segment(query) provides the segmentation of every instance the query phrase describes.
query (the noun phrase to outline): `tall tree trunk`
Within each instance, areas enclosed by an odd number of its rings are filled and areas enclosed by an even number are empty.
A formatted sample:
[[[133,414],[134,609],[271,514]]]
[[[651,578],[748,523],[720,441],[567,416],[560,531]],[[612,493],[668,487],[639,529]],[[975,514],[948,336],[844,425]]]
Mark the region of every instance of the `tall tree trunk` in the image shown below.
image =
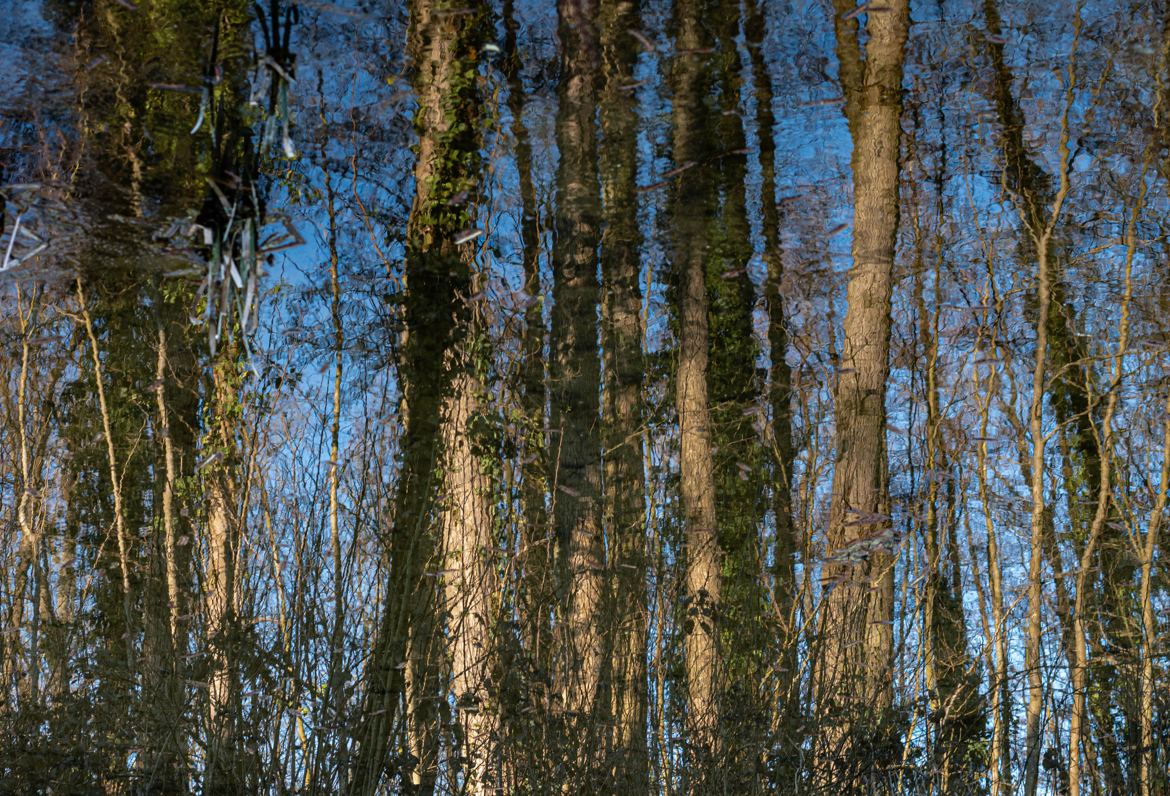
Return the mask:
[[[207,436],[204,442],[206,513],[206,557],[204,563],[203,604],[208,662],[208,762],[204,788],[207,793],[238,793],[245,776],[240,757],[239,725],[238,638],[238,587],[236,565],[240,535],[236,506],[238,485],[234,476],[239,470],[236,429],[233,424],[238,406],[237,361],[238,349],[234,342],[220,349],[220,355],[212,365]]]
[[[597,734],[607,706],[600,697],[601,641],[598,624],[605,563],[601,524],[600,359],[597,318],[600,295],[597,277],[601,214],[595,117],[597,110],[600,51],[597,28],[598,6],[593,0],[562,0],[557,7],[563,55],[557,139],[560,160],[557,179],[558,205],[553,252],[554,286],[551,337],[552,449],[554,523],[559,544],[561,605],[564,621],[560,687],[569,715],[574,756],[584,768],[577,776],[596,776]]]
[[[766,4],[758,0],[749,4],[745,30],[751,55],[756,100],[762,192],[761,203],[764,246],[763,259],[767,266],[765,291],[768,313],[768,349],[770,368],[767,402],[771,413],[770,438],[773,471],[771,507],[774,519],[773,567],[773,602],[780,621],[779,634],[780,660],[777,667],[783,679],[792,679],[779,701],[775,723],[781,744],[788,752],[779,756],[784,771],[777,773],[777,782],[792,782],[801,738],[799,708],[797,628],[798,598],[796,584],[797,528],[794,520],[791,485],[795,456],[792,435],[792,375],[786,358],[788,351],[788,327],[784,291],[784,257],[779,236],[782,220],[777,210],[772,79],[765,58],[767,30]]]
[[[453,750],[464,769],[467,794],[495,794],[498,783],[493,779],[496,709],[488,689],[494,619],[495,572],[493,558],[493,519],[491,485],[482,462],[494,454],[476,434],[476,425],[482,410],[483,388],[471,362],[461,366],[444,406],[443,445],[444,498],[441,521],[444,559],[444,597],[451,676],[456,712],[457,747]]]
[[[442,418],[463,362],[459,352],[467,334],[470,269],[476,242],[456,242],[471,220],[468,196],[479,188],[479,88],[474,58],[488,10],[482,6],[467,13],[443,0],[417,0],[412,6],[407,49],[413,62],[412,84],[419,104],[415,124],[419,140],[414,173],[415,194],[407,227],[405,311],[406,339],[398,372],[406,418],[401,471],[389,535],[390,571],[383,610],[366,676],[366,693],[350,790],[359,794],[374,793],[384,773],[399,776],[405,792],[431,794],[438,776],[440,727],[445,699],[437,577],[426,577],[428,569],[439,569],[438,548],[441,541],[438,498],[444,460]],[[391,742],[405,738],[395,753],[397,764],[391,765]]]
[[[818,749],[818,777],[832,776],[835,764],[856,765],[856,744],[882,720],[891,700],[893,566],[891,525],[888,515],[884,397],[886,388],[891,317],[892,272],[899,215],[898,196],[902,66],[909,19],[908,0],[896,0],[880,13],[868,13],[864,64],[860,84],[851,84],[847,76],[856,72],[856,21],[838,23],[838,49],[853,143],[854,221],[851,268],[847,291],[848,304],[836,391],[837,444],[828,534],[828,557],[823,573],[826,590],[821,608],[815,689],[821,732]],[[850,544],[881,536],[879,547],[859,563],[847,555]]]
[[[680,349],[677,379],[677,399],[680,429],[680,457],[681,487],[685,519],[686,571],[686,687],[688,724],[694,736],[693,746],[698,754],[713,756],[718,717],[719,650],[716,621],[721,589],[721,557],[717,541],[716,501],[707,384],[707,318],[708,306],[701,253],[696,252],[688,256],[679,250],[677,262],[683,269],[680,302]]]
[[[717,211],[714,176],[707,164],[700,165],[712,144],[707,126],[710,79],[701,53],[712,48],[703,21],[710,9],[698,0],[682,0],[675,6],[675,48],[683,53],[673,65],[673,158],[681,177],[671,192],[671,213],[673,221],[673,261],[677,282],[679,356],[675,381],[680,440],[679,462],[684,529],[684,560],[685,572],[683,606],[686,726],[690,735],[688,746],[688,775],[692,789],[702,789],[713,774],[717,751],[721,676],[718,621],[722,584],[722,558],[718,542],[715,471],[708,386],[709,314],[706,273],[708,225]]]
[[[1061,430],[1061,449],[1065,460],[1063,485],[1070,498],[1070,519],[1082,541],[1087,530],[1086,516],[1078,506],[1083,485],[1094,496],[1100,480],[1100,457],[1090,412],[1088,357],[1073,324],[1075,316],[1067,299],[1062,275],[1064,254],[1057,242],[1060,208],[1068,192],[1068,104],[1063,111],[1061,137],[1061,163],[1058,188],[1029,153],[1024,142],[1024,116],[1012,92],[1012,76],[1006,64],[997,0],[985,0],[983,8],[988,31],[989,53],[995,75],[994,100],[1000,118],[1004,181],[1017,206],[1026,235],[1021,238],[1021,251],[1036,262],[1037,287],[1033,306],[1036,314],[1036,347],[1028,425],[1032,443],[1031,460],[1028,465],[1032,502],[1028,624],[1025,662],[1030,682],[1026,724],[1024,786],[1027,796],[1034,796],[1038,783],[1043,685],[1039,669],[1042,599],[1041,572],[1046,551],[1057,576],[1058,595],[1064,586],[1057,544],[1051,530],[1050,510],[1044,506],[1044,451],[1043,410],[1045,389]],[[1071,664],[1074,656],[1066,622],[1063,644]],[[1111,736],[1103,740],[1105,760],[1115,757]],[[1079,15],[1073,40],[1074,60],[1080,25]],[[1063,619],[1067,614],[1064,597],[1057,602]]]
[[[605,235],[601,247],[601,272],[605,291],[602,321],[606,379],[603,418],[605,459],[605,519],[611,555],[607,581],[606,617],[610,700],[609,713],[613,718],[613,731],[607,745],[612,790],[633,795],[646,792],[648,777],[646,734],[647,708],[646,661],[648,637],[644,480],[641,444],[643,419],[643,375],[645,368],[642,349],[640,276],[642,241],[637,215],[637,100],[630,88],[640,46],[630,31],[640,27],[638,8],[635,0],[603,0],[601,11],[601,37],[603,80],[600,102],[601,140],[599,152]]]
[[[7,688],[23,692],[30,706],[38,703],[40,653],[37,648],[35,631],[30,632],[30,642],[27,650],[21,649],[21,634],[26,630],[24,609],[28,601],[33,607],[32,616],[36,615],[37,601],[28,594],[29,580],[34,581],[33,592],[37,589],[38,578],[37,567],[43,530],[37,520],[37,488],[40,475],[34,466],[33,441],[34,431],[29,424],[28,411],[32,398],[29,384],[32,352],[30,341],[38,312],[41,289],[34,289],[26,311],[19,284],[16,289],[17,316],[21,338],[19,371],[17,377],[15,445],[19,448],[19,477],[20,491],[16,503],[16,526],[19,533],[15,578],[11,599],[10,627],[6,636],[11,639],[11,648],[5,651],[3,667],[3,682]],[[31,626],[37,626],[34,618]]]
[[[1044,543],[1045,496],[1044,491],[1045,457],[1045,437],[1043,425],[1043,400],[1046,374],[1047,322],[1051,304],[1049,257],[1045,251],[1040,251],[1037,278],[1037,312],[1035,354],[1029,415],[1029,428],[1033,450],[1030,462],[1031,484],[1031,532],[1028,583],[1028,611],[1025,665],[1028,675],[1029,690],[1025,747],[1025,796],[1035,796],[1039,769],[1043,699],[1043,685],[1040,659],[1042,624],[1042,566]]]
[[[775,624],[764,579],[766,568],[761,534],[768,495],[764,484],[749,474],[763,472],[768,465],[756,422],[764,381],[756,371],[760,352],[752,324],[757,295],[749,270],[752,254],[752,229],[748,216],[748,151],[740,86],[746,80],[740,45],[741,3],[724,0],[710,10],[708,25],[717,31],[716,53],[707,57],[718,111],[712,121],[707,166],[718,174],[714,194],[720,206],[706,237],[705,282],[709,300],[708,381],[718,514],[718,542],[724,556],[720,614],[723,675],[720,734],[724,744],[719,787],[737,792],[756,791],[763,786],[758,780],[769,753],[769,695],[764,689],[767,656],[760,653],[776,643]]]

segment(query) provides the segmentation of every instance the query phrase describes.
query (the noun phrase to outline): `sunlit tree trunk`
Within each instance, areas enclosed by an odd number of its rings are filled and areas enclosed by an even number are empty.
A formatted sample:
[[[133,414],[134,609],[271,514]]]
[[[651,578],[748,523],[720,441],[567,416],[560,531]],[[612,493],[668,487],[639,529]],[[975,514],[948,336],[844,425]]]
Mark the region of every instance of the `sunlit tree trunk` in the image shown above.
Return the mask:
[[[1043,401],[1045,382],[1045,363],[1047,340],[1047,319],[1051,304],[1050,277],[1047,254],[1042,252],[1038,258],[1037,291],[1036,352],[1032,380],[1032,394],[1029,412],[1029,430],[1031,435],[1032,453],[1030,462],[1031,484],[1031,533],[1028,578],[1028,608],[1025,659],[1029,688],[1025,750],[1025,795],[1032,796],[1036,793],[1039,765],[1044,687],[1040,665],[1042,622],[1042,569],[1045,504],[1044,485],[1045,462],[1044,455],[1046,439],[1043,424]]]
[[[30,383],[33,352],[30,342],[39,308],[41,290],[35,288],[26,306],[22,289],[18,286],[16,290],[17,317],[21,339],[15,403],[15,446],[18,450],[19,468],[19,495],[16,501],[16,528],[19,534],[15,567],[16,573],[11,599],[10,620],[6,635],[9,643],[4,655],[3,678],[7,693],[20,692],[30,706],[37,704],[40,677],[36,625],[36,619],[31,619],[28,650],[22,649],[21,636],[26,629],[25,603],[32,604],[34,618],[37,611],[36,590],[42,586],[37,569],[42,532],[37,516],[37,499],[39,476],[34,465],[33,441],[36,432],[29,427],[29,408],[32,401]]]
[[[234,344],[221,347],[219,358],[213,364],[209,388],[211,413],[203,448],[206,522],[205,537],[206,554],[203,564],[203,605],[208,662],[208,758],[205,790],[210,793],[230,793],[238,789],[245,774],[240,769],[237,654],[238,585],[236,566],[240,533],[236,507],[238,485],[234,476],[239,468],[236,435],[233,418],[238,408],[237,362],[238,348]]]
[[[717,542],[716,507],[709,407],[707,397],[707,300],[701,256],[696,253],[680,258],[679,263],[683,268],[680,301],[680,346],[677,395],[680,430],[680,454],[681,486],[686,526],[686,643],[688,720],[697,749],[712,755],[718,719],[719,656],[716,618],[721,590],[721,558]]]
[[[854,218],[852,259],[836,389],[836,453],[828,535],[828,555],[832,557],[858,539],[893,534],[888,515],[884,399],[888,371],[892,278],[899,214],[898,197],[902,64],[910,12],[906,0],[896,0],[884,12],[868,14],[864,65],[859,84],[846,79],[856,68],[856,31],[851,22],[838,26],[838,51],[842,61],[842,78],[853,141]],[[852,745],[880,721],[891,700],[893,555],[877,550],[861,563],[831,559],[822,572],[826,589],[821,610],[816,678],[817,708],[820,724],[819,777],[832,776],[835,755],[848,759]]]
[[[444,456],[444,481],[441,526],[443,545],[445,619],[447,623],[448,652],[456,713],[457,745],[455,749],[465,773],[468,794],[495,794],[493,779],[496,716],[497,706],[488,689],[495,610],[496,575],[494,570],[492,488],[485,466],[494,453],[476,433],[476,423],[483,409],[483,387],[472,362],[460,366],[444,408],[443,442]]]

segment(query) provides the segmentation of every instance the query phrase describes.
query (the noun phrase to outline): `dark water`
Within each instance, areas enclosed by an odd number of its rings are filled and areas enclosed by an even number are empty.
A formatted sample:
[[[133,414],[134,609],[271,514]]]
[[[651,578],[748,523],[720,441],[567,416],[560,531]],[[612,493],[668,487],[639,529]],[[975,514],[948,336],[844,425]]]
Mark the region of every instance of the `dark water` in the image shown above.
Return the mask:
[[[0,509],[0,793],[1168,793],[1166,505],[1170,443],[1167,409],[1170,6],[1157,2],[993,0],[809,0],[507,0],[486,4],[416,0],[10,0],[0,16]]]

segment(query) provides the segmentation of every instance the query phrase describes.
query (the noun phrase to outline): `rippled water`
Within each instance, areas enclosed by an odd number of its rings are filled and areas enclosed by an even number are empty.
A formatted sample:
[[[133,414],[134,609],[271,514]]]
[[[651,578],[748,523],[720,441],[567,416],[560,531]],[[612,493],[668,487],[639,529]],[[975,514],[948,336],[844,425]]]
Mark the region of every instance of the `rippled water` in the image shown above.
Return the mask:
[[[487,4],[426,0],[12,0],[0,17],[0,512],[0,791],[15,793],[1105,793],[1166,793],[1165,535],[1159,535],[1167,494],[1167,61],[1170,12],[1157,3],[936,0],[855,3],[850,0],[503,0]]]

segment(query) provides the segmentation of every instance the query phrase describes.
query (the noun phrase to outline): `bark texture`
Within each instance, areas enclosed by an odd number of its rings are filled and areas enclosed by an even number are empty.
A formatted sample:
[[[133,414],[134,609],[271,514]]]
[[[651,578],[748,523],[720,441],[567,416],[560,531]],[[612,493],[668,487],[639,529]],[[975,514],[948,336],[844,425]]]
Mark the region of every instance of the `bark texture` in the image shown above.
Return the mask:
[[[891,697],[893,569],[893,533],[888,514],[884,400],[888,374],[892,278],[899,213],[899,159],[903,53],[909,21],[908,1],[895,0],[881,13],[867,14],[864,66],[857,66],[856,20],[842,20],[842,3],[838,3],[838,50],[848,119],[853,137],[854,212],[852,258],[836,390],[836,454],[826,553],[828,557],[823,573],[825,594],[821,611],[815,678],[817,704],[823,727],[817,750],[820,777],[850,776],[880,762],[881,748],[863,753],[861,740],[880,724]],[[860,540],[874,540],[869,553],[857,560],[850,553]]]
[[[442,421],[466,362],[463,346],[469,330],[470,268],[475,242],[456,242],[472,219],[468,208],[479,185],[480,101],[475,58],[487,9],[465,10],[449,3],[418,0],[412,5],[407,49],[412,61],[411,82],[419,102],[414,126],[419,137],[413,178],[415,191],[407,227],[405,288],[403,310],[406,335],[399,372],[406,420],[398,491],[387,526],[390,569],[383,611],[366,676],[366,695],[350,789],[356,793],[375,793],[384,774],[397,778],[404,792],[432,794],[439,773],[441,728],[445,721],[446,694],[440,584],[434,573],[442,567],[439,492],[445,459]]]

